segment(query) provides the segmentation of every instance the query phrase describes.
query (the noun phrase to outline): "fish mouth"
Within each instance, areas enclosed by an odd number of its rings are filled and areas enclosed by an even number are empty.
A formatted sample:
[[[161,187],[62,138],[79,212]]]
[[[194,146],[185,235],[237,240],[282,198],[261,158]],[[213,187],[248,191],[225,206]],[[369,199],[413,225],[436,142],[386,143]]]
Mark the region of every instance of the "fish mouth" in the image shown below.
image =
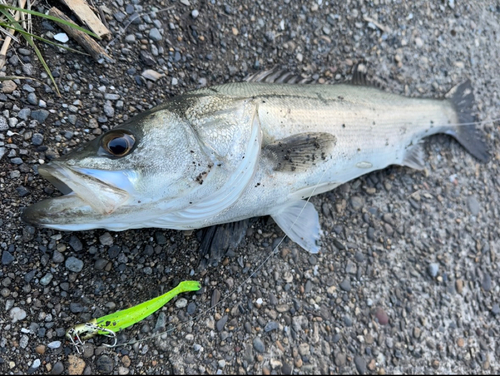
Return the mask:
[[[85,229],[77,224],[87,222],[90,218],[105,217],[112,213],[129,200],[130,196],[127,191],[116,186],[112,182],[97,178],[96,176],[106,176],[107,171],[78,168],[55,162],[50,163],[39,167],[39,173],[59,190],[64,195],[41,201],[25,209],[21,216],[23,221],[37,226],[64,229]],[[113,171],[108,173],[113,175]]]

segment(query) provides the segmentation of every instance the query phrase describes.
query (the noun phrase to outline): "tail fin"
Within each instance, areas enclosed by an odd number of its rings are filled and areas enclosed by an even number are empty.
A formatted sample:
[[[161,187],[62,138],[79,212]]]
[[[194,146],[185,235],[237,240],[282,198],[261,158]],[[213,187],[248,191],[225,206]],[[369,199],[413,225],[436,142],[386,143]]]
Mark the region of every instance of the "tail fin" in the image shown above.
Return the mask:
[[[458,117],[458,125],[445,132],[454,137],[466,150],[480,161],[484,163],[488,162],[489,158],[488,147],[482,135],[475,126],[475,118],[473,114],[474,96],[470,80],[466,80],[452,88],[446,95],[453,105]]]

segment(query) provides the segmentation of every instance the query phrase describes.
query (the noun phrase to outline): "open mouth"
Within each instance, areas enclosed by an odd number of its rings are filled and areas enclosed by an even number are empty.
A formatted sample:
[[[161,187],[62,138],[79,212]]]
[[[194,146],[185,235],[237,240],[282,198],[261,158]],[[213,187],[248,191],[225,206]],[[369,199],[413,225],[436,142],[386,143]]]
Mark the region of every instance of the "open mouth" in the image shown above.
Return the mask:
[[[71,168],[56,162],[52,162],[46,165],[40,166],[39,173],[59,190],[64,196],[47,199],[37,203],[24,210],[22,217],[24,221],[37,225],[48,226],[55,223],[62,224],[73,222],[76,217],[89,216],[105,216],[110,214],[129,200],[129,194],[126,190],[116,187],[112,181],[104,181],[94,176],[106,176],[106,171]],[[110,172],[111,177],[114,172]]]

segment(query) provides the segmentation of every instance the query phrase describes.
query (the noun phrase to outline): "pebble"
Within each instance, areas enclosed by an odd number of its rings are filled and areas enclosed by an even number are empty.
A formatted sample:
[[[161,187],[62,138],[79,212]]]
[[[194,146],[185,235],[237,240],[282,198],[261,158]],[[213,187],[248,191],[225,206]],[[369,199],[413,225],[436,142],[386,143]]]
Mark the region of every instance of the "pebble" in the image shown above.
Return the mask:
[[[351,278],[347,277],[340,283],[340,288],[345,291],[347,292],[351,291],[351,284],[350,279]]]
[[[65,33],[60,33],[56,34],[52,37],[57,41],[63,43],[65,43],[69,41],[69,38],[67,34]]]
[[[361,374],[365,374],[366,372],[366,360],[362,357],[358,355],[356,357],[355,355],[354,361],[357,371]]]
[[[467,204],[472,215],[477,216],[479,213],[480,209],[480,205],[476,197],[474,196],[469,196],[467,199]]]
[[[73,272],[77,273],[81,271],[83,269],[84,263],[82,260],[78,259],[75,257],[72,256],[68,258],[65,263],[66,268]]]
[[[183,298],[180,298],[175,302],[175,306],[178,308],[183,308],[187,306],[187,299]]]
[[[5,131],[9,129],[9,125],[8,121],[4,116],[0,116],[0,131]]]
[[[8,251],[4,251],[2,254],[2,264],[5,265],[10,265],[15,259],[13,255],[9,252]]]
[[[32,119],[36,120],[40,123],[44,123],[47,118],[49,115],[49,111],[42,109],[38,109],[40,110],[36,110],[32,111],[30,115]]]
[[[151,69],[146,69],[148,70],[143,71],[141,75],[145,78],[152,81],[156,81],[159,79],[160,79],[166,75],[157,72]]]
[[[490,274],[486,273],[485,274],[482,281],[482,286],[485,291],[488,292],[491,290],[492,284],[492,280]]]
[[[256,351],[260,353],[265,353],[265,346],[261,339],[259,337],[255,337],[253,341],[253,346]]]
[[[41,285],[46,286],[50,283],[53,278],[53,274],[49,273],[48,272],[45,276],[40,279],[40,283]]]
[[[38,100],[36,94],[34,93],[29,93],[27,97],[28,102],[33,105],[37,105],[38,104]]]
[[[85,361],[79,357],[71,354],[72,355],[68,355],[68,374],[71,375],[82,375],[86,365]]]
[[[103,355],[97,359],[96,363],[97,371],[104,374],[110,374],[113,370],[114,366],[114,362],[113,359],[106,355]]]
[[[344,353],[340,352],[336,354],[335,355],[335,363],[338,367],[342,367],[345,366],[346,362],[346,354]]]
[[[55,363],[51,371],[49,372],[53,375],[59,375],[63,373],[64,371],[64,366],[62,362],[61,361],[57,361],[59,362]]]
[[[83,245],[79,239],[74,235],[73,235],[70,237],[69,244],[73,249],[74,251],[78,252],[82,250],[83,249]]]
[[[61,341],[52,341],[54,342],[51,342],[46,346],[51,349],[56,349],[60,347],[61,345]]]
[[[35,369],[40,368],[38,367],[42,364],[41,363],[40,359],[35,359],[32,364],[31,367],[31,368]]]
[[[23,120],[28,120],[31,114],[31,109],[29,108],[22,108],[18,113],[17,117]],[[1,121],[2,117],[0,115],[0,130],[2,130],[1,127]]]
[[[105,233],[99,237],[99,240],[102,245],[109,246],[113,245],[113,238],[109,232],[107,232]]]
[[[429,275],[433,278],[434,278],[437,276],[439,269],[439,264],[437,263],[430,263],[427,269]]]
[[[149,32],[149,38],[153,40],[154,41],[160,41],[162,40],[162,36],[157,28],[152,28]]]
[[[228,320],[228,315],[224,315],[221,319],[217,321],[216,326],[217,329],[220,333],[223,330]]]
[[[380,325],[387,325],[389,321],[389,318],[387,314],[382,308],[378,308],[376,311],[375,315]]]
[[[357,210],[361,209],[364,205],[364,202],[362,198],[357,196],[352,196],[350,200],[351,205],[353,208],[353,209]]]
[[[196,309],[196,304],[194,302],[190,302],[187,307],[187,312],[188,314],[193,315],[195,313]]]
[[[279,329],[279,324],[277,322],[273,321],[269,322],[268,322],[265,327],[264,330],[266,333],[271,331]]]
[[[191,15],[194,20],[195,19],[199,16],[199,11],[195,9],[191,12]]]

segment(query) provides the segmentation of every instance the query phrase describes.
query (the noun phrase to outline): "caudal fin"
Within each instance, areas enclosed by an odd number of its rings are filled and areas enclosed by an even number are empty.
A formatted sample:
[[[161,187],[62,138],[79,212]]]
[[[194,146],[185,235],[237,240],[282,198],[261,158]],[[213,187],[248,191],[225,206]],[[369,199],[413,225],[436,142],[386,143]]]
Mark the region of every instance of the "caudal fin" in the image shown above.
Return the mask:
[[[445,96],[450,100],[454,107],[458,116],[458,125],[445,132],[455,138],[466,150],[480,161],[484,163],[488,162],[489,158],[488,147],[481,133],[475,126],[475,118],[473,114],[474,96],[470,80],[466,80],[452,88]]]

